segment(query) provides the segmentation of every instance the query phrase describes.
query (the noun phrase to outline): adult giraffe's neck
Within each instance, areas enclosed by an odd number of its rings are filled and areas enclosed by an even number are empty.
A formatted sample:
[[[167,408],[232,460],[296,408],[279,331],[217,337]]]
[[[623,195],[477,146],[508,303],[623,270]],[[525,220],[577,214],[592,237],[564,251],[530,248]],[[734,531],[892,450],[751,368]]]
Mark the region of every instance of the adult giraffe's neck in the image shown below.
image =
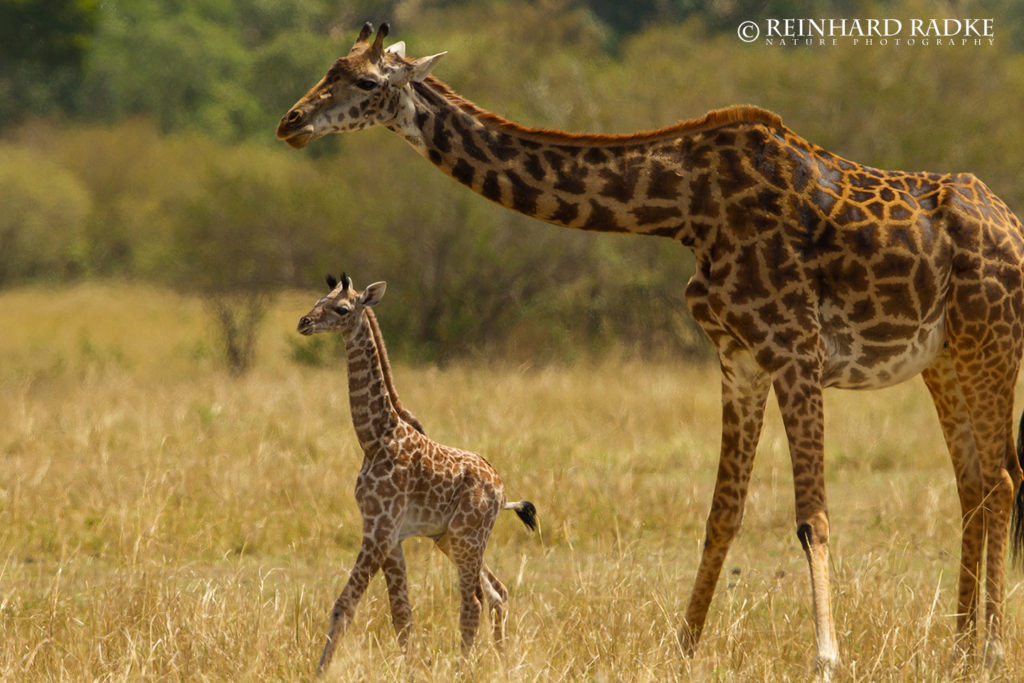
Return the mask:
[[[370,320],[364,318],[357,331],[345,340],[348,371],[350,410],[353,423],[359,442],[367,456],[371,456],[381,446],[381,438],[394,433],[401,421],[391,398]]]
[[[621,232],[667,236],[693,245],[692,208],[707,210],[718,160],[709,158],[710,139],[720,129],[740,126],[783,127],[776,115],[753,107],[738,107],[710,113],[702,119],[650,132],[622,136],[580,135],[525,128],[483,110],[455,94],[446,86],[432,77],[413,85],[409,104],[391,127],[445,173],[485,197],[511,209],[546,222],[587,231]]]

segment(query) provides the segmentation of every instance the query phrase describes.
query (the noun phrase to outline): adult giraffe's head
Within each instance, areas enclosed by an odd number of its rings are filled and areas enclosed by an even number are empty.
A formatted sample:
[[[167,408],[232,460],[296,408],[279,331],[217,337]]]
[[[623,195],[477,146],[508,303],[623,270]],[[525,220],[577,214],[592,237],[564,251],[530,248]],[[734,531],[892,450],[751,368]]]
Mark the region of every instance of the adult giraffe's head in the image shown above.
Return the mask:
[[[349,53],[335,61],[324,77],[291,108],[280,121],[275,135],[295,148],[302,148],[313,140],[331,133],[339,133],[392,123],[400,112],[403,103],[402,92],[413,82],[424,80],[444,52],[415,60],[407,60],[404,55],[404,43],[398,42],[385,49],[382,42],[388,33],[388,24],[381,24],[371,44],[372,24],[365,23]]]
[[[362,292],[356,291],[350,278],[343,272],[340,282],[329,274],[326,279],[331,291],[317,302],[310,312],[301,318],[298,325],[298,332],[305,336],[326,332],[339,332],[348,341],[362,325],[364,320],[363,310],[377,304],[382,298],[386,288],[386,283],[382,281],[370,285]]]

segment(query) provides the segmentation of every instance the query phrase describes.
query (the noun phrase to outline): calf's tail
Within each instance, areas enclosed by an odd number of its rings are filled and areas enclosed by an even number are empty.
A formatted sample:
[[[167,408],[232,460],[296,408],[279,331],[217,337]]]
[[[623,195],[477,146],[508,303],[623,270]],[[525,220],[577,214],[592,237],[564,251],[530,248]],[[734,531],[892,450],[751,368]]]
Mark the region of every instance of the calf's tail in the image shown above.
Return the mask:
[[[513,510],[526,526],[531,530],[535,530],[537,523],[536,516],[537,512],[533,503],[529,501],[524,500],[516,502],[508,502],[503,508],[507,510]]]

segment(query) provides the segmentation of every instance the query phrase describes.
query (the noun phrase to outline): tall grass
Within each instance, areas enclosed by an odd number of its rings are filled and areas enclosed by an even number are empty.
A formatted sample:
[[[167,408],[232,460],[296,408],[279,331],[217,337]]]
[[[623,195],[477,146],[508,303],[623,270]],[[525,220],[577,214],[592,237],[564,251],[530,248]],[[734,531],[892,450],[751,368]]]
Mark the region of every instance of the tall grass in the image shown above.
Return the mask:
[[[344,368],[300,365],[287,361],[293,325],[316,294],[282,294],[267,318],[255,371],[233,378],[209,351],[201,303],[157,289],[97,284],[73,288],[9,290],[0,299],[0,677],[5,680],[102,679],[297,680],[313,674],[331,607],[359,547],[360,519],[351,493],[361,457],[349,422]],[[695,680],[805,680],[813,671],[813,626],[806,564],[794,531],[791,475],[782,427],[773,408],[766,423],[742,530],[732,547],[696,658],[681,659],[674,638],[695,572],[717,463],[719,416],[717,369],[712,366],[650,365],[622,356],[565,367],[539,362],[517,366],[468,361],[445,367],[396,365],[397,390],[435,439],[481,451],[502,472],[509,494],[537,502],[542,532],[532,536],[510,515],[499,519],[486,557],[510,588],[510,656],[503,663],[482,631],[472,663],[459,665],[455,573],[425,539],[406,542],[415,625],[412,656],[403,660],[392,633],[383,581],[374,580],[338,653],[333,675],[343,680]],[[833,534],[833,596],[846,680],[949,680],[959,522],[952,472],[925,389],[915,380],[883,392],[827,394],[827,466]],[[1007,661],[988,678],[1013,681],[1024,668],[1020,571],[1008,574]]]

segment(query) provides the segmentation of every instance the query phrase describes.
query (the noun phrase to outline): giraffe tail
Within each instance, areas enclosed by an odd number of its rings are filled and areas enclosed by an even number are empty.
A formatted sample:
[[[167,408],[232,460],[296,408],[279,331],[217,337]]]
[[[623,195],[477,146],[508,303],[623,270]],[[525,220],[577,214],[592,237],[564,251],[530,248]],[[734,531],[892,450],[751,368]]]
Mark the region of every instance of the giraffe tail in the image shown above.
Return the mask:
[[[1019,485],[1016,494],[1015,503],[1012,515],[1012,529],[1011,533],[1012,545],[1012,554],[1015,561],[1019,561],[1024,569],[1024,485]],[[1018,436],[1016,445],[1018,462],[1024,469],[1024,413],[1022,413],[1021,419],[1018,429]]]
[[[513,510],[526,526],[532,530],[536,530],[537,523],[536,514],[536,509],[533,503],[529,501],[524,500],[516,502],[507,502],[503,509],[508,510]]]

